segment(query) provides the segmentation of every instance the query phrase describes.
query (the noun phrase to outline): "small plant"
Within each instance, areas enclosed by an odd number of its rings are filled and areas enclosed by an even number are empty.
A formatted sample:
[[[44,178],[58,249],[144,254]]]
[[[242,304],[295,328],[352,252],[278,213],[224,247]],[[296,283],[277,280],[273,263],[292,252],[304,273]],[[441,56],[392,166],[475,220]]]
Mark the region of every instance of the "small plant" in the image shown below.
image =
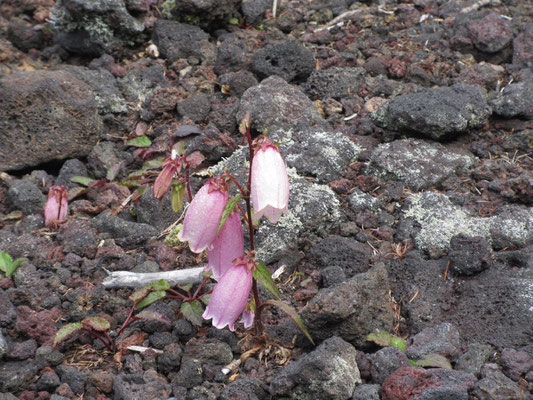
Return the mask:
[[[25,259],[23,258],[19,258],[15,260],[13,260],[11,256],[6,252],[4,251],[0,251],[0,270],[4,273],[6,277],[11,277],[12,275],[15,271]]]

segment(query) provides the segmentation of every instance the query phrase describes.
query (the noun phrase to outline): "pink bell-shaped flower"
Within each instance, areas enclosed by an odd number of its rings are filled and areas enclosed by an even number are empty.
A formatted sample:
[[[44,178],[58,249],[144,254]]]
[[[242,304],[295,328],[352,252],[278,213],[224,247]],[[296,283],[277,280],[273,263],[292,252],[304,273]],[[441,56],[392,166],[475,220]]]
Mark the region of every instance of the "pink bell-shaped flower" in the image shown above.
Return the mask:
[[[242,227],[239,213],[235,210],[227,219],[213,245],[209,247],[208,254],[208,264],[206,269],[212,269],[214,279],[220,279],[228,269],[232,266],[233,260],[243,255],[244,251],[244,243]]]
[[[241,317],[241,321],[243,324],[245,329],[247,329],[251,327],[253,323],[255,317],[255,313],[250,309],[245,308]]]
[[[199,253],[213,244],[217,237],[218,227],[228,199],[227,185],[223,178],[212,178],[199,190],[191,202],[185,216],[182,228],[178,235],[178,239],[183,242],[188,240],[191,251]]]
[[[212,323],[216,328],[221,329],[228,325],[230,330],[234,332],[234,324],[243,312],[248,299],[252,284],[253,270],[255,264],[249,256],[246,255],[235,260],[232,265],[220,279],[216,285],[211,296],[210,301],[203,315],[203,319],[212,319]]]
[[[277,223],[282,213],[288,213],[289,187],[289,182],[287,173],[285,163],[281,156],[277,147],[269,140],[264,138],[255,153],[253,160],[251,175],[251,194],[254,211],[254,219],[259,220],[263,215],[272,223]]]
[[[68,209],[68,195],[66,187],[63,185],[59,185],[55,186],[50,186],[48,194],[48,199],[44,209],[45,225],[48,227],[59,224],[65,220],[67,215]]]

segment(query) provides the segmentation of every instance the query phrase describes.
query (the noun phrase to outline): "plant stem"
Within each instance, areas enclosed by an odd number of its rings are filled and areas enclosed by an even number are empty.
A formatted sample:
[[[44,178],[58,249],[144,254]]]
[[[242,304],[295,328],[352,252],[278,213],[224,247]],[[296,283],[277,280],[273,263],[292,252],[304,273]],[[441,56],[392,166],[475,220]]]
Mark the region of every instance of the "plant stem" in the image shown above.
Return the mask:
[[[193,296],[192,295],[192,300],[194,300],[196,299],[198,294],[205,284],[209,278],[210,277],[204,277],[204,279],[203,281],[195,292]]]
[[[137,303],[135,303],[132,307],[129,314],[120,330],[119,331],[117,335],[117,339],[121,335],[123,331],[129,324],[134,311],[137,305]]]
[[[247,216],[250,241],[250,246],[251,254],[254,254],[255,250],[253,222],[251,211],[251,204],[250,202],[252,178],[252,172],[254,153],[253,145],[249,126],[248,124],[246,131],[246,138],[248,142],[249,152],[249,168],[247,189],[248,195],[244,197],[247,210]],[[257,335],[262,335],[263,331],[263,325],[261,319],[261,303],[259,297],[256,278],[252,278],[252,292],[256,308],[254,320],[254,323]]]
[[[83,327],[82,330],[87,332],[101,341],[111,353],[113,350],[109,343],[108,343],[99,335],[91,329],[90,329]],[[107,336],[107,332],[105,332],[106,334]],[[112,343],[112,342],[113,341],[109,342]]]

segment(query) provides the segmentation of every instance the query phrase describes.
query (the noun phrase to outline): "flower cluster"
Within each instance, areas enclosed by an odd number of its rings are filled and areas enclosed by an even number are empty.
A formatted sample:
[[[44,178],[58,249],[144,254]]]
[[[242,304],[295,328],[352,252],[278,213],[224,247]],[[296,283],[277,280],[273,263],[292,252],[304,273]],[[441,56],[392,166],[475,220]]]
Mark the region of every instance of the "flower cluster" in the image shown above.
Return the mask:
[[[256,264],[252,252],[244,254],[244,243],[241,219],[237,206],[229,205],[228,180],[234,180],[226,173],[222,177],[212,178],[200,189],[190,204],[185,216],[182,228],[178,236],[179,240],[188,242],[190,249],[197,253],[208,250],[208,263],[207,267],[218,281],[213,292],[208,306],[202,316],[206,319],[211,319],[214,326],[222,330],[227,324],[233,332],[235,323],[240,315],[246,328],[250,327],[254,318],[253,307],[247,306],[249,296],[253,281],[253,274]],[[288,212],[289,183],[285,164],[277,147],[268,139],[261,136],[255,150],[251,150],[250,161],[252,165],[249,186],[246,190],[238,185],[244,197],[252,201],[255,221],[264,216],[272,223],[276,223],[282,214]],[[251,227],[252,223],[248,215],[248,221]]]

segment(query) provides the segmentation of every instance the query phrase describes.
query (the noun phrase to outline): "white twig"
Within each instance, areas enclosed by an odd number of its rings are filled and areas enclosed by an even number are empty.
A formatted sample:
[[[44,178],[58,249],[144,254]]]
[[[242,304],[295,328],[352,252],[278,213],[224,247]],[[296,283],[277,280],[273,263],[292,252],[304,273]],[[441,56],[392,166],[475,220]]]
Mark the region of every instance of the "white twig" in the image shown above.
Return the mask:
[[[203,267],[199,267],[180,270],[149,273],[138,273],[126,271],[116,271],[110,272],[110,275],[104,279],[102,283],[105,288],[121,287],[126,287],[139,288],[156,281],[163,279],[167,280],[173,285],[184,285],[190,283],[200,283],[203,279],[202,273],[204,269]]]
[[[275,19],[276,17],[277,12],[278,0],[273,0],[272,13],[273,18]]]
[[[460,10],[460,13],[468,13],[475,10],[487,5],[491,5],[496,6],[501,4],[500,0],[478,0],[478,1],[471,5]]]

